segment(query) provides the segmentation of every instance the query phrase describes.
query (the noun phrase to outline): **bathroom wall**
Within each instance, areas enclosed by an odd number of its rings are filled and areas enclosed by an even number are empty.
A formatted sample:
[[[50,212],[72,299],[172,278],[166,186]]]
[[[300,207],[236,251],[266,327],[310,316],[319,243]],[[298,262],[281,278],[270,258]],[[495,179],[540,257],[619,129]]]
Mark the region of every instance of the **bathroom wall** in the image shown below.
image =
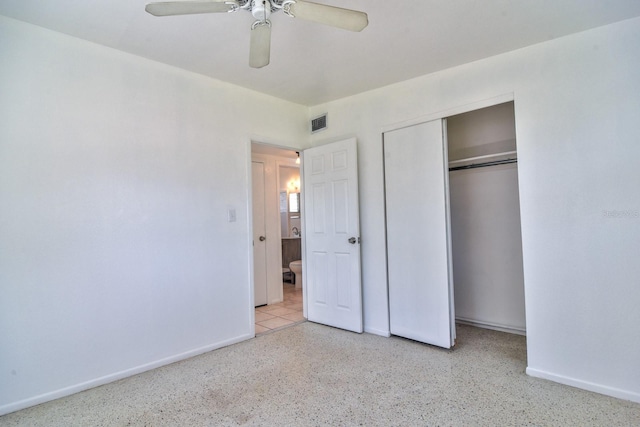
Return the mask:
[[[279,191],[281,195],[284,191],[288,195],[291,193],[300,193],[300,170],[297,164],[296,167],[290,167],[280,166],[279,171]],[[296,213],[284,212],[280,211],[281,221],[282,237],[300,237],[301,231],[301,221],[300,212]],[[298,234],[294,233],[297,229]],[[297,183],[292,187],[293,183]]]

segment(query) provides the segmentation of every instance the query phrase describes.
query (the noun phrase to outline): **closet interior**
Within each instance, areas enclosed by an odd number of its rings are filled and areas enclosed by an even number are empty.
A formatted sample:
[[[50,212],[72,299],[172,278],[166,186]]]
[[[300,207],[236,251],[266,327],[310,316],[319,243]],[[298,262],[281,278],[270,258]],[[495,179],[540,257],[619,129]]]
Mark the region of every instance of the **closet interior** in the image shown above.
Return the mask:
[[[446,118],[448,151],[451,242],[455,312],[456,321],[525,335],[525,306],[518,184],[514,102],[510,102]]]
[[[448,348],[455,344],[455,323],[462,323],[519,334],[526,332],[517,166],[517,157],[514,106],[513,101],[461,114],[390,131],[384,134],[385,189],[390,330],[392,334]]]

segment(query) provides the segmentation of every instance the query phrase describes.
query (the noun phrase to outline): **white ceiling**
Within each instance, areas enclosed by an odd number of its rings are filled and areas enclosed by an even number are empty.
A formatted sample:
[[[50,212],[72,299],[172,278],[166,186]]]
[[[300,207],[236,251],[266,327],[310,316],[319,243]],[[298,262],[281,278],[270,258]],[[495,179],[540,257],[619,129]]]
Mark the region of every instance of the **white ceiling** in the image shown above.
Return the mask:
[[[234,13],[154,17],[144,12],[145,0],[1,0],[0,14],[258,91],[305,105],[315,105],[415,77],[591,28],[634,17],[640,16],[640,0],[314,0],[319,3],[366,11],[369,17],[369,26],[359,34],[287,17],[281,12],[272,15],[272,45],[271,64],[261,70],[248,67],[249,38],[252,15],[243,10]]]

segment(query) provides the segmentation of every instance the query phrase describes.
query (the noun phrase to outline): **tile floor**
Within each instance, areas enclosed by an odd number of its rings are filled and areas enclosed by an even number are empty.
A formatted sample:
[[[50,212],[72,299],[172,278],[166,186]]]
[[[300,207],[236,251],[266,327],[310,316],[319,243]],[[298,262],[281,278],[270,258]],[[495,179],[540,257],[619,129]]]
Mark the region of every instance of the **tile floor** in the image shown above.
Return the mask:
[[[262,306],[255,308],[255,331],[256,335],[264,334],[270,331],[293,325],[304,321],[302,303],[302,289],[295,289],[294,284],[283,283],[283,302],[270,305]]]

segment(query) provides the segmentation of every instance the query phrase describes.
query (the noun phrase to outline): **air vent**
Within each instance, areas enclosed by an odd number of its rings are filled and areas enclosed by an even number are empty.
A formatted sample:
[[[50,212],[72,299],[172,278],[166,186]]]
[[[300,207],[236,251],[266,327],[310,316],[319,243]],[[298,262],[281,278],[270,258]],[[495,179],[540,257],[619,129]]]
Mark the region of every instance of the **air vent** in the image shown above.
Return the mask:
[[[313,133],[321,131],[327,128],[327,114],[322,114],[324,115],[315,118],[311,120],[311,132]]]

